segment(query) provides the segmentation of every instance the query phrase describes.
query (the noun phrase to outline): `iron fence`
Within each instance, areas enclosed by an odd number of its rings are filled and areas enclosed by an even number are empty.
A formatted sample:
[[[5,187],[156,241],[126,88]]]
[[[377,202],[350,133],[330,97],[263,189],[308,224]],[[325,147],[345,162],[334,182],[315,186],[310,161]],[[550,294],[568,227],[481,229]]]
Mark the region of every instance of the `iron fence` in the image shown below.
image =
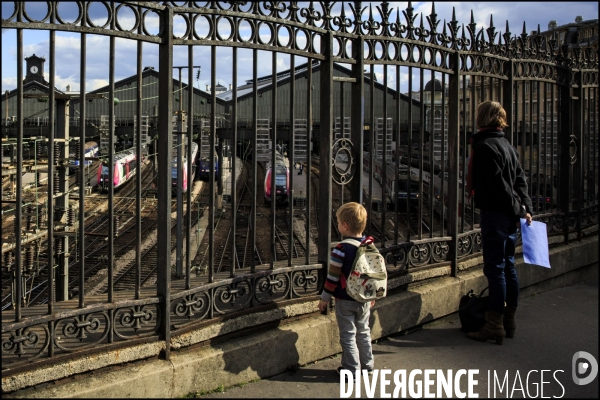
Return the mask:
[[[150,167],[142,158],[141,130],[136,131],[135,163],[107,169],[107,196],[90,196],[84,168],[93,160],[112,166],[121,159],[115,148],[115,124],[118,119],[114,100],[106,103],[106,153],[87,159],[82,145],[90,128],[81,123],[76,137],[70,137],[68,112],[73,96],[48,90],[47,119],[50,132],[44,140],[45,153],[35,160],[52,179],[34,195],[17,189],[13,198],[3,189],[3,276],[2,366],[3,374],[47,362],[58,356],[107,349],[121,344],[160,340],[166,343],[164,357],[169,358],[172,326],[188,327],[221,314],[258,310],[274,302],[314,297],[321,290],[332,243],[339,238],[331,215],[345,201],[364,202],[369,214],[367,233],[376,237],[393,275],[416,269],[449,264],[455,277],[459,261],[480,251],[481,241],[477,211],[468,203],[465,189],[469,134],[475,133],[475,108],[483,100],[494,99],[503,103],[509,118],[507,137],[516,148],[527,171],[538,220],[546,222],[550,233],[566,243],[590,232],[598,234],[598,127],[597,122],[598,54],[537,35],[499,33],[492,23],[485,30],[474,23],[460,24],[454,16],[441,26],[435,8],[418,23],[414,8],[392,10],[387,2],[378,4],[315,2],[161,2],[80,2],[64,5],[52,1],[44,3],[13,2],[13,10],[2,18],[2,31],[15,31],[17,79],[15,107],[16,140],[3,142],[3,152],[14,171],[12,185],[23,188],[31,162],[23,159],[24,138],[24,32],[34,29],[48,32],[49,88],[57,86],[57,30],[79,34],[79,118],[89,118],[86,110],[89,38],[108,37],[107,85],[103,98],[114,99],[118,65],[117,44],[134,43],[135,75],[131,78],[137,130],[147,110],[142,80],[145,50],[158,51],[157,137]],[[202,193],[193,200],[191,187],[184,194],[182,168],[172,171],[174,152],[193,171],[192,141],[207,146],[210,171]],[[261,181],[268,167],[257,159],[262,148],[274,167],[281,153],[288,157],[289,189],[303,187],[303,201],[294,193],[283,208],[275,203],[276,179]],[[180,91],[193,82],[197,51],[205,52],[211,90],[196,98],[194,90]],[[195,111],[194,102],[207,99],[207,125],[185,124],[183,107]],[[217,99],[217,88],[226,65],[232,70],[230,100]],[[174,56],[185,51],[187,78],[173,79]],[[70,146],[76,148],[76,181],[69,182]],[[111,184],[131,173],[130,196]],[[224,182],[224,148],[230,148],[229,173],[241,176]],[[335,138],[336,122],[349,117],[349,134]],[[260,204],[268,188],[273,196],[268,209]],[[295,143],[301,128],[309,143]],[[130,270],[129,290],[119,290]],[[287,74],[281,74],[279,60],[290,66]],[[238,78],[248,74],[248,85],[238,85]],[[400,87],[401,77],[407,76],[408,88]],[[268,145],[258,141],[264,129]],[[307,166],[297,176],[293,166]],[[226,193],[228,210],[220,201]],[[302,159],[294,153],[302,147]],[[303,246],[303,254],[291,250]]]

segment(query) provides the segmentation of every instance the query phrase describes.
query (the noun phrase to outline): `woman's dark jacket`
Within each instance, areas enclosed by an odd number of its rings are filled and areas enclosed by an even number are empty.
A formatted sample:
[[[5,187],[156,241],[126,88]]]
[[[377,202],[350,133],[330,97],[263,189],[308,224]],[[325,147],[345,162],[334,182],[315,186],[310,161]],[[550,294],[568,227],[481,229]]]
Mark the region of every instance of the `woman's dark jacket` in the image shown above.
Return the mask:
[[[516,222],[520,218],[524,218],[526,213],[532,214],[532,202],[527,193],[527,184],[525,174],[519,162],[517,152],[506,139],[503,131],[494,128],[481,131],[472,136],[473,152],[473,185],[475,206],[481,210],[502,212],[506,213]]]

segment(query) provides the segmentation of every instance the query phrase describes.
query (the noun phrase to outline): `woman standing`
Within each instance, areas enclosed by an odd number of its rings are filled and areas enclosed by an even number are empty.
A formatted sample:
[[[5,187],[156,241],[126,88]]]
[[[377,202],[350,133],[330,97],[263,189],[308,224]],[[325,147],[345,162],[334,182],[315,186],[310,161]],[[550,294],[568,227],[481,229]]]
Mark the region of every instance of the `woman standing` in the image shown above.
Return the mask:
[[[497,344],[502,344],[505,337],[513,338],[516,327],[515,316],[519,294],[519,284],[514,262],[517,231],[520,226],[520,218],[525,218],[528,225],[532,220],[532,202],[527,193],[527,184],[525,174],[519,162],[517,153],[506,138],[502,129],[507,126],[506,113],[500,103],[492,101],[485,101],[478,106],[476,120],[478,131],[472,138],[472,152],[470,158],[467,189],[470,197],[474,196],[475,207],[480,208],[480,223],[482,239],[484,267],[483,271],[488,280],[490,304],[485,314],[485,324],[480,331],[466,334],[469,338],[481,341],[495,340]]]

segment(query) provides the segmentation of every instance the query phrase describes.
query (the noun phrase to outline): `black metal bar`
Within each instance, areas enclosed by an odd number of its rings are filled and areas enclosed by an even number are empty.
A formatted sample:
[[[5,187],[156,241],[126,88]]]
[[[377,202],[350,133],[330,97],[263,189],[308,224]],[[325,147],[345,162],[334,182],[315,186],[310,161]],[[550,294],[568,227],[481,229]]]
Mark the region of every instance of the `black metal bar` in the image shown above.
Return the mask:
[[[529,100],[527,107],[528,107],[529,119],[529,155],[527,163],[526,173],[529,172],[529,176],[530,184],[533,176],[533,149],[534,145],[533,128],[533,81],[527,81],[529,90],[528,96]],[[533,199],[533,184],[528,185],[529,196]]]
[[[452,237],[450,249],[451,275],[455,277],[457,275],[458,253],[458,217],[457,212],[458,208],[459,158],[460,125],[459,110],[460,78],[460,57],[459,53],[452,54],[451,64],[454,72],[449,78],[449,119],[448,140],[449,170],[448,203],[448,234]]]
[[[176,141],[176,152],[177,156],[176,171],[177,182],[176,189],[176,207],[177,211],[176,224],[176,232],[177,236],[176,243],[176,276],[178,279],[183,277],[183,248],[183,207],[183,150],[184,142],[182,137],[184,120],[183,115],[183,100],[182,71],[183,67],[173,67],[178,69],[179,88],[176,97],[178,96],[177,126]],[[213,91],[215,90],[213,85]]]
[[[320,132],[319,153],[320,157],[319,198],[319,205],[318,209],[319,221],[318,261],[324,266],[323,273],[325,275],[329,264],[330,244],[331,240],[332,184],[332,171],[331,167],[332,151],[333,94],[333,34],[330,30],[327,34],[323,35],[321,43],[323,54],[326,58],[321,62],[320,79],[321,104],[320,111]]]
[[[271,109],[271,139],[272,143],[271,160],[271,219],[270,223],[271,233],[271,246],[270,269],[274,269],[274,263],[276,260],[276,240],[275,235],[276,223],[276,174],[277,170],[276,166],[277,130],[277,52],[273,51],[272,54],[272,85],[271,98],[272,102]],[[292,80],[294,79],[293,72],[291,72]]]
[[[237,254],[236,243],[237,221],[237,187],[236,183],[237,173],[237,127],[238,123],[237,106],[238,102],[237,97],[238,59],[238,47],[232,47],[232,58],[233,68],[232,77],[233,95],[232,110],[233,136],[231,142],[231,146],[232,168],[231,172],[232,176],[231,191],[231,227],[232,237],[231,258],[230,277],[233,278],[235,274]]]
[[[136,260],[135,283],[135,299],[140,299],[141,279],[141,265],[142,229],[141,214],[142,204],[141,200],[142,182],[142,169],[143,169],[141,144],[142,122],[143,79],[142,72],[143,42],[138,40],[136,53],[137,65],[136,112],[136,125],[137,129],[136,136],[136,208],[138,210],[136,214]],[[141,26],[139,31],[141,34]]]
[[[161,320],[158,331],[165,344],[164,356],[167,361],[170,357],[171,313],[170,300],[171,278],[171,198],[172,186],[171,177],[172,127],[171,120],[173,104],[172,105],[173,77],[172,69],[173,65],[173,11],[172,7],[167,7],[159,13],[161,20],[162,32],[161,37],[162,41],[159,47],[159,71],[161,71],[161,78],[159,82],[159,94],[163,100],[158,103],[159,120],[168,122],[159,124],[157,145],[158,165],[157,179],[158,183],[157,246],[157,295],[161,298],[160,309]]]
[[[408,130],[407,153],[408,160],[407,161],[408,173],[406,189],[407,189],[407,200],[406,204],[407,216],[407,236],[406,241],[409,242],[411,238],[411,210],[410,206],[411,200],[411,179],[412,157],[412,145],[413,123],[412,107],[413,103],[412,78],[413,80],[412,66],[408,66],[408,71],[408,119]]]
[[[109,97],[108,103],[109,115],[109,144],[108,165],[109,173],[108,198],[108,289],[108,301],[113,302],[114,270],[114,180],[114,145],[115,126],[114,93],[115,89],[114,85],[115,79],[115,38],[110,36],[109,41]]]
[[[419,157],[419,192],[418,215],[418,228],[417,226],[418,239],[422,239],[423,232],[422,228],[423,224],[423,205],[424,201],[423,196],[423,186],[424,156],[423,152],[425,129],[425,104],[426,104],[424,96],[424,69],[419,67],[419,75],[420,79],[419,84],[419,97],[421,102],[420,113],[420,120],[419,147],[418,151]]]
[[[395,105],[396,111],[396,144],[394,165],[395,165],[395,182],[393,186],[394,190],[391,194],[394,206],[394,216],[395,220],[394,227],[394,245],[398,245],[399,241],[399,206],[398,195],[400,188],[400,175],[399,175],[401,160],[400,154],[401,142],[401,112],[400,71],[400,66],[396,64],[396,72],[395,76],[396,84],[396,92],[395,97],[396,101]],[[406,186],[410,184],[410,168],[408,171]],[[407,198],[407,203],[411,200]]]
[[[382,180],[381,184],[382,192],[382,197],[381,201],[382,211],[381,226],[382,228],[381,247],[385,249],[386,231],[385,227],[386,225],[386,212],[388,200],[387,187],[387,167],[388,163],[387,156],[387,108],[387,99],[388,77],[387,63],[382,66],[384,70],[383,97],[383,139],[382,160],[381,164],[382,166]]]
[[[577,201],[576,213],[577,217],[576,220],[577,240],[581,240],[582,236],[582,209],[584,205],[583,178],[583,171],[584,153],[583,149],[585,145],[584,124],[584,102],[583,73],[580,71],[575,72],[573,79],[573,95],[572,99],[573,105],[573,127],[572,134],[575,135],[575,142],[577,147],[576,154],[577,160],[573,164],[573,176],[574,188],[573,192]]]
[[[561,79],[561,85],[559,86],[560,106],[560,136],[559,141],[561,150],[560,168],[560,191],[559,200],[560,208],[563,214],[563,225],[564,243],[569,245],[569,213],[571,208],[570,189],[570,177],[571,173],[570,152],[570,135],[573,127],[572,118],[571,88],[570,78],[571,72],[567,67],[558,71]]]
[[[252,159],[252,177],[253,186],[252,193],[251,232],[251,251],[252,257],[251,271],[253,274],[256,270],[256,253],[257,249],[256,244],[256,222],[257,210],[258,178],[257,172],[258,166],[257,158],[258,152],[257,150],[258,142],[257,138],[258,130],[258,67],[257,63],[258,57],[258,50],[253,48],[253,130]]]
[[[15,312],[15,322],[20,322],[23,292],[22,267],[23,269],[22,242],[22,218],[23,198],[22,194],[23,182],[23,136],[24,132],[23,119],[23,29],[17,29],[17,133],[17,156],[16,195],[14,232],[15,236],[15,280],[14,284],[16,291],[14,302]]]
[[[557,184],[558,179],[555,175],[555,163],[558,167],[559,160],[555,158],[555,140],[558,139],[558,128],[555,124],[554,120],[555,112],[555,90],[556,84],[550,84],[551,90],[550,100],[551,100],[550,116],[551,128],[551,137],[552,135],[550,151],[551,157],[550,171],[552,190],[551,189],[552,197],[552,201],[555,205],[554,208],[559,205],[558,201],[558,191]]]
[[[446,190],[445,186],[446,160],[446,151],[447,153],[446,144],[447,140],[446,127],[446,116],[445,112],[446,108],[446,74],[442,72],[442,97],[441,101],[442,107],[441,146],[441,173],[439,194],[440,210],[440,235],[444,237],[445,221],[445,198]],[[465,76],[462,77],[463,89],[462,88],[463,96],[463,101],[461,111],[462,111],[463,131],[463,136],[466,137],[466,120],[465,115],[466,111],[465,94],[466,90],[465,81]],[[461,120],[459,115],[459,125]],[[462,150],[466,152],[466,147]]]
[[[209,220],[208,224],[209,234],[209,282],[213,283],[214,279],[215,253],[214,248],[215,214],[214,212],[215,208],[215,164],[216,128],[216,115],[217,111],[216,88],[217,83],[216,76],[216,46],[211,44],[211,107],[210,130],[210,167],[211,165],[209,176]],[[222,165],[220,167],[222,170]]]
[[[293,171],[295,163],[295,104],[295,85],[296,81],[295,60],[295,55],[291,54],[290,57],[290,69],[292,78],[290,81],[290,99],[289,133],[288,140],[290,152],[289,153],[289,163],[290,171]],[[294,238],[294,209],[293,205],[294,193],[294,186],[295,174],[291,172],[289,174],[290,178],[289,185],[291,185],[287,188],[290,222],[289,220],[288,243],[288,266],[292,266]]]
[[[79,141],[80,154],[75,156],[79,156],[79,211],[78,222],[79,226],[78,239],[79,267],[79,291],[78,296],[80,309],[85,306],[85,247],[85,192],[84,188],[85,172],[85,160],[86,126],[85,120],[86,114],[86,55],[87,53],[86,34],[82,33],[80,39],[81,39],[80,60],[80,117],[83,122],[80,126],[80,137]]]
[[[356,163],[356,167],[352,179],[349,184],[350,194],[349,200],[363,205],[363,165],[364,163],[363,156],[365,116],[364,103],[364,91],[365,87],[364,78],[364,38],[360,36],[353,40],[352,45],[353,58],[355,59],[356,63],[352,65],[351,77],[355,79],[351,84],[351,141],[353,145],[353,157]]]
[[[434,184],[435,168],[434,149],[436,132],[435,129],[435,113],[436,109],[435,98],[436,82],[435,77],[435,73],[432,69],[430,72],[431,76],[431,92],[430,121],[429,146],[429,182],[428,187],[429,195],[429,237],[433,238],[433,218]]]
[[[311,186],[312,164],[312,133],[313,127],[312,93],[313,75],[312,65],[313,61],[311,58],[307,58],[307,88],[306,92],[307,100],[307,107],[306,111],[307,121],[307,139],[308,143],[307,154],[307,167],[306,188],[307,206],[305,234],[306,242],[306,252],[305,263],[310,264],[310,256],[311,238],[310,234],[311,218],[311,199],[312,193]]]
[[[53,216],[54,214],[54,163],[51,155],[54,148],[55,124],[55,90],[49,90],[49,107],[48,111],[49,119],[48,152],[48,180],[47,205],[48,209],[47,216],[48,246],[47,250],[48,268],[48,314],[53,314],[54,310],[55,295],[54,274],[54,220]],[[49,33],[49,87],[55,88],[55,79],[56,57],[55,53],[56,47],[56,41],[55,39],[56,31],[52,30]],[[49,355],[53,356],[54,347],[51,343],[49,347]],[[17,64],[22,59],[22,55],[18,57]],[[20,78],[18,75],[18,81],[22,83],[22,74]],[[18,71],[22,71],[22,65],[18,67]]]
[[[375,87],[374,83],[375,79],[374,64],[370,64],[370,91],[369,95],[370,103],[369,142],[369,180],[368,184],[369,200],[367,208],[368,218],[368,231],[372,234],[374,234],[373,227],[373,183],[375,164],[375,156],[377,149],[374,130],[375,130],[375,109],[374,102],[375,100],[374,95]]]
[[[192,230],[192,200],[194,184],[194,163],[192,151],[194,118],[194,104],[193,100],[194,96],[193,79],[194,70],[193,69],[193,60],[194,50],[193,45],[188,45],[188,82],[187,89],[188,95],[187,99],[188,103],[187,124],[187,184],[186,209],[186,229],[185,236],[186,240],[185,263],[185,286],[187,290],[190,286],[191,258],[191,250],[192,246],[191,242]],[[183,93],[180,93],[180,98],[182,103]]]
[[[466,115],[463,114],[463,125],[462,134],[460,139],[462,150],[461,167],[459,170],[459,191],[460,201],[459,208],[460,208],[462,217],[460,223],[460,231],[462,234],[465,230],[465,223],[466,209],[467,195],[464,183],[466,182],[468,169],[466,166],[467,162],[467,153],[469,146],[467,138],[466,119]],[[462,84],[463,88],[462,93],[462,101],[464,105],[466,105],[466,89],[465,85],[466,81],[466,76],[462,75]],[[474,222],[474,207],[471,207],[471,229],[473,228]],[[463,185],[460,185],[460,178],[462,172]],[[463,105],[463,113],[465,113],[465,107]],[[472,154],[468,155],[472,157]]]

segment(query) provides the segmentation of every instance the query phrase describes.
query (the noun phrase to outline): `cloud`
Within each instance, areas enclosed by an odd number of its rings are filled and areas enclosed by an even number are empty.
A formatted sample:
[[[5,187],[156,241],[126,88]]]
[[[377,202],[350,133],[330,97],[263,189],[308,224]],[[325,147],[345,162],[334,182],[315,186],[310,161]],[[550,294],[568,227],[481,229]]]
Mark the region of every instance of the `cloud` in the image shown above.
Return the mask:
[[[543,31],[550,20],[556,20],[559,25],[574,21],[576,16],[598,16],[598,5],[594,2],[533,3],[529,2],[435,2],[437,17],[440,21],[439,31],[444,19],[449,23],[454,7],[459,24],[466,24],[470,22],[472,8],[477,30],[488,27],[491,14],[497,31],[504,31],[507,19],[513,35],[522,33],[524,18],[528,32],[537,28],[538,23]],[[62,90],[69,83],[73,91],[80,86],[80,35],[72,32],[56,32],[56,84]],[[109,37],[87,34],[86,87],[92,90],[108,83],[109,73]],[[16,30],[4,29],[2,35],[3,52],[2,57],[2,90],[14,89],[16,85]],[[119,80],[134,75],[136,69],[137,41],[117,38],[115,53],[115,79]],[[45,72],[48,79],[49,67],[49,32],[25,29],[23,54],[46,56]],[[200,88],[211,84],[210,46],[194,46],[194,65],[201,65]],[[232,48],[217,48],[217,79],[223,84],[232,83]],[[252,50],[238,49],[238,82],[242,84],[252,78]],[[151,66],[158,70],[158,44],[143,43],[142,66]],[[95,25],[105,25],[108,15],[106,8],[101,2],[90,3],[89,14]],[[258,76],[270,75],[272,66],[271,52],[259,50]],[[422,13],[425,26],[429,26],[425,18],[431,13],[431,2],[413,2],[414,12],[419,14],[415,23],[419,24]],[[119,22],[123,28],[131,28],[135,22],[133,13],[124,6],[119,13]],[[78,7],[65,2],[60,4],[59,11],[62,18],[72,20],[76,18]],[[173,52],[173,65],[187,65],[187,46],[178,46]],[[43,3],[27,2],[28,12],[42,19],[48,6]],[[407,8],[408,2],[390,2],[391,18],[394,22],[399,7],[401,23],[406,23],[402,11]],[[152,33],[158,33],[159,19],[157,13],[149,12],[145,20],[146,28]],[[196,19],[195,26],[201,37],[208,34],[209,25],[204,15]],[[289,68],[289,56],[283,53],[277,53],[277,72]],[[186,31],[184,18],[176,18],[174,30],[176,35],[181,35]],[[407,90],[408,76],[406,68],[401,68],[400,79],[402,90]],[[264,24],[259,30],[260,38],[268,42],[272,34]],[[12,11],[12,3],[2,2],[3,17],[8,17]],[[413,90],[420,85],[418,68],[413,68]],[[241,23],[242,36],[248,38],[250,34],[250,24]],[[231,29],[223,19],[218,28],[226,36]],[[395,88],[395,68],[389,67],[389,83]],[[333,5],[332,15],[339,15],[343,5],[338,2]],[[300,46],[306,46],[306,37],[299,33],[297,40]],[[362,19],[368,19],[370,2],[363,2],[363,7],[367,7]],[[347,16],[351,16],[350,3],[344,2],[343,7]],[[320,36],[316,36],[314,44],[317,50],[321,49]],[[314,9],[322,14],[321,2],[314,2]],[[306,62],[305,58],[297,56],[296,65]],[[374,18],[380,18],[379,13],[373,3]],[[382,82],[382,69],[377,69],[378,79]],[[299,2],[299,8],[308,7],[308,2]],[[249,10],[252,4],[241,5],[242,10]],[[430,79],[430,73],[425,72],[424,83]],[[306,22],[306,18],[299,16],[301,24]],[[184,69],[183,80],[187,82],[187,74]],[[281,36],[288,36],[287,31],[283,30]],[[264,2],[258,5],[264,10]],[[227,10],[231,5],[223,5]],[[177,79],[177,69],[174,74]]]

